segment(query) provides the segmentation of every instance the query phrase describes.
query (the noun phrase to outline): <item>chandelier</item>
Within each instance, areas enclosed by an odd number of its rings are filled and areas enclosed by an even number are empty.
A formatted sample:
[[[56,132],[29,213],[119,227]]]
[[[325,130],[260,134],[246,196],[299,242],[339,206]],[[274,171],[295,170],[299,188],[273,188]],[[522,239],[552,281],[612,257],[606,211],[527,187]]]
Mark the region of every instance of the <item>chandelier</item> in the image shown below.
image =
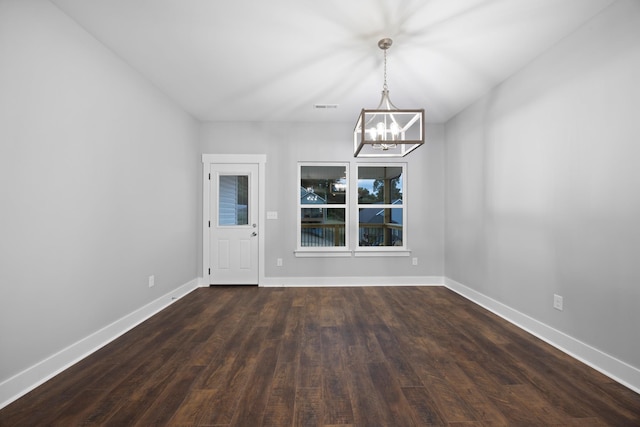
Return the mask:
[[[399,109],[391,102],[387,85],[387,50],[392,45],[392,41],[389,37],[378,41],[378,47],[384,51],[384,80],[381,100],[376,109],[362,109],[354,130],[354,157],[403,157],[424,143],[424,109],[409,110],[405,109]]]

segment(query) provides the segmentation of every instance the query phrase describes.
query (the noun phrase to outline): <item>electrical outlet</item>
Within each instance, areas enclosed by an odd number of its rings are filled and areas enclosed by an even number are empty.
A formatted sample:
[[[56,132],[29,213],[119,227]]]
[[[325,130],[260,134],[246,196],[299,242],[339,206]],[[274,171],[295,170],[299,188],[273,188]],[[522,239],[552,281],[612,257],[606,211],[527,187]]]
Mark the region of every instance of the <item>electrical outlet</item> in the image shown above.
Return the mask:
[[[558,310],[562,311],[563,309],[563,297],[559,295],[555,294],[554,295],[553,307]]]
[[[150,275],[148,279],[148,287],[150,288],[154,286],[155,284],[155,280],[154,275]]]
[[[283,259],[281,258],[277,258],[276,263],[276,264],[278,267],[282,267],[283,265]]]
[[[418,258],[416,257],[415,256],[412,260],[412,264],[413,266],[417,266],[418,264]]]

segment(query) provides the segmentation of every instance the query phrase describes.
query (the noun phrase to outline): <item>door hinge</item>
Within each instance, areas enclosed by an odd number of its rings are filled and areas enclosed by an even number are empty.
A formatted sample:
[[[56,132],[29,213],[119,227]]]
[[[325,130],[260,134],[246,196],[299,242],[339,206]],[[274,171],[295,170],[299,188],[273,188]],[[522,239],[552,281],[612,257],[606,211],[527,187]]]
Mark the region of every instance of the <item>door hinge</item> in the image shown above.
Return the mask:
[[[208,221],[208,226],[210,229],[211,222],[212,221]]]
[[[208,274],[211,275],[211,270],[209,267],[208,272]]]
[[[211,180],[211,173],[209,173],[209,180]]]

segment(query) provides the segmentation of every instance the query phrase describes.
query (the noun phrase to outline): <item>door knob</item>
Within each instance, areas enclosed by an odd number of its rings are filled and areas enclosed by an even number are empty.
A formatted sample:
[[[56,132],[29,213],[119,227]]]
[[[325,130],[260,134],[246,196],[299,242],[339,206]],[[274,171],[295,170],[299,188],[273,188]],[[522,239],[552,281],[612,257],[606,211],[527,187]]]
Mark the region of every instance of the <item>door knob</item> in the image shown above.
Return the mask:
[[[257,236],[257,234],[255,231],[250,235],[253,236]]]

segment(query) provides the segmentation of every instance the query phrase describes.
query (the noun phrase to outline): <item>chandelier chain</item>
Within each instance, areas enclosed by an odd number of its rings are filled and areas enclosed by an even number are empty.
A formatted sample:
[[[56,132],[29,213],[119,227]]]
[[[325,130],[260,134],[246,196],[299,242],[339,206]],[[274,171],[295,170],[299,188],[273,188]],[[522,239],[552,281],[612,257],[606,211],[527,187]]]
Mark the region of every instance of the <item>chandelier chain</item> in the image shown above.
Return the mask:
[[[387,53],[386,48],[384,51],[383,49],[384,57],[384,77],[383,90],[388,90],[387,81]]]

